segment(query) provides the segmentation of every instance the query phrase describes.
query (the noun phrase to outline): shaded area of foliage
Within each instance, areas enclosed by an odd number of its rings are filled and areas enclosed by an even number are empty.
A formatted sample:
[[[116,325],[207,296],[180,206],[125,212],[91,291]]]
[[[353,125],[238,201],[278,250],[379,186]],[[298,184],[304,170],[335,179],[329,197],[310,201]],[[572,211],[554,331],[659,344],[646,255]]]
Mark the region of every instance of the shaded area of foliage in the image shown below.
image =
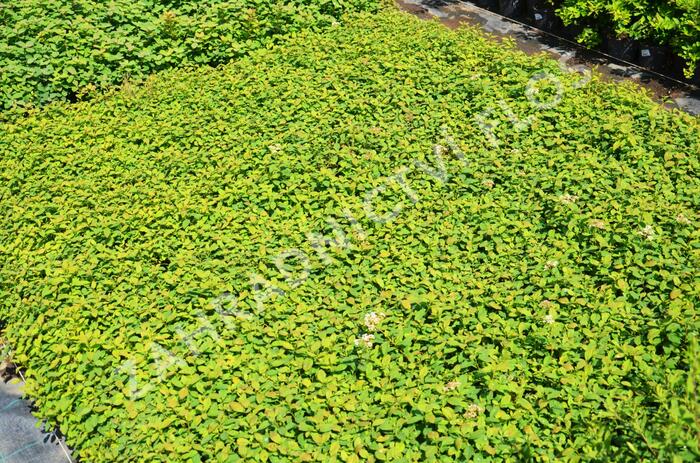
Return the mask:
[[[531,57],[491,42],[472,30],[453,31],[394,12],[349,17],[323,34],[306,31],[269,50],[259,50],[221,69],[172,70],[88,103],[49,106],[46,112],[8,123],[0,136],[0,317],[9,320],[6,335],[16,349],[14,358],[27,369],[27,388],[41,416],[62,428],[69,443],[85,461],[516,461],[697,461],[697,378],[699,207],[700,130],[696,119],[654,105],[638,88],[594,82],[576,89],[580,75],[562,74],[552,60]],[[561,102],[533,107],[527,81],[543,70],[561,78]],[[353,244],[347,249],[328,249],[329,263],[308,242],[309,233],[334,234],[326,218],[334,216]],[[284,274],[275,267],[273,256],[293,247],[309,256],[309,276],[302,284],[285,283],[285,275],[303,275],[300,259],[288,259]],[[235,294],[252,318],[221,315],[210,302],[225,293]],[[362,199],[372,190],[380,193],[372,204],[379,215],[404,205],[395,219],[383,224],[370,220]],[[287,291],[257,304],[251,272]],[[485,110],[500,144],[494,148],[473,118]],[[384,313],[367,347],[364,322],[367,312]],[[444,145],[445,176],[438,180],[434,144]],[[405,184],[384,180],[405,166]],[[364,236],[349,222],[344,210],[357,219]],[[543,79],[539,95],[552,98]],[[406,184],[415,193],[415,205],[407,196]],[[132,401],[135,387],[145,392]]]

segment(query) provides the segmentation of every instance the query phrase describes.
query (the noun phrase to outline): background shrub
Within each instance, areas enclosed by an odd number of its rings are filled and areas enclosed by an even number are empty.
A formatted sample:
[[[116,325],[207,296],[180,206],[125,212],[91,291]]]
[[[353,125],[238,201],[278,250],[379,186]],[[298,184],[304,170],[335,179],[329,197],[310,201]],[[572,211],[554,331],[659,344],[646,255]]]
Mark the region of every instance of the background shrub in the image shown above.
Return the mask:
[[[439,25],[394,12],[359,16],[322,34],[305,30],[280,46],[257,51],[220,69],[168,70],[138,86],[74,105],[51,104],[46,111],[6,124],[0,138],[0,316],[9,322],[5,333],[27,375],[27,387],[40,415],[59,426],[83,461],[223,461],[687,461],[698,461],[698,288],[700,132],[697,119],[653,104],[639,88],[593,82],[577,89],[580,76],[561,73],[554,61],[513,51],[471,30],[450,31]],[[310,256],[309,280],[296,288],[286,285],[272,258],[290,247]],[[527,95],[529,79],[543,71],[560,76],[563,91],[558,105],[534,107]],[[353,242],[351,248],[328,250],[332,263],[322,261],[307,239],[309,233],[333,234],[327,217],[335,217]],[[362,204],[366,194],[382,184],[387,188],[376,203],[379,214],[403,204],[397,219],[382,225],[369,220]],[[271,296],[260,312],[248,278],[253,272],[285,289],[285,296]],[[220,318],[211,301],[227,292],[239,296],[239,309],[255,313],[254,318]],[[354,346],[370,311],[386,313],[370,349]],[[435,167],[434,145],[442,145],[448,176],[443,183],[414,163]],[[501,144],[494,148],[474,118],[486,110]],[[406,166],[406,182],[420,197],[414,205],[399,184],[385,179]],[[135,400],[131,395],[132,381],[153,387]],[[344,211],[354,215],[366,236],[355,233]]]
[[[685,71],[688,78],[692,75],[700,59],[700,0],[564,0],[560,3],[552,2],[561,6],[556,11],[566,24],[580,24],[588,27],[579,38],[584,43],[592,46],[600,43],[600,31],[610,32],[619,37],[629,37],[662,45],[669,45],[687,64]]]
[[[279,36],[308,27],[324,27],[336,20],[345,11],[376,11],[380,2],[376,0],[110,0],[17,0],[0,5],[0,108],[42,104],[55,100],[74,99],[87,92],[120,83],[125,79],[138,79],[160,70],[194,64],[216,66],[257,48],[267,46]]]

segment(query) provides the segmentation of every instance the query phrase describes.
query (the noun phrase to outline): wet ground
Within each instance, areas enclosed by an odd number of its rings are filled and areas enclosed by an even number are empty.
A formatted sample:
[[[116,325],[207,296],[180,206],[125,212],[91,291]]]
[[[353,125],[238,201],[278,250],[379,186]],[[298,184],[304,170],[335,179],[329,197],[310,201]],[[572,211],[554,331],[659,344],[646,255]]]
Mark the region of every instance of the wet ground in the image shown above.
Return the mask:
[[[31,415],[30,403],[22,399],[22,382],[8,366],[0,361],[0,463],[68,463],[72,461],[68,455],[65,447],[54,433],[45,431],[37,426],[37,419]]]
[[[593,69],[606,80],[618,81],[631,80],[648,90],[656,100],[670,107],[675,107],[694,115],[700,115],[700,90],[689,85],[669,77],[646,70],[635,65],[618,60],[601,52],[586,49],[575,43],[525,24],[478,7],[471,3],[455,0],[397,0],[398,7],[423,19],[436,18],[447,27],[454,28],[464,25],[478,26],[498,40],[509,38],[514,40],[517,47],[524,52],[530,54],[546,53],[570,66],[581,65]]]

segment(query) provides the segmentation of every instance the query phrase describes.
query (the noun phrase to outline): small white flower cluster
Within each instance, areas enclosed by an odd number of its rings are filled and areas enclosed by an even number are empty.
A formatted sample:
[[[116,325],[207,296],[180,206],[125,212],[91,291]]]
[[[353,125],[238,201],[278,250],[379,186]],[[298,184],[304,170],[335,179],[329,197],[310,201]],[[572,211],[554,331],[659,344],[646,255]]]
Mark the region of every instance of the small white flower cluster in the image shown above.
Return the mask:
[[[367,348],[371,348],[373,347],[374,335],[372,334],[366,333],[360,336],[360,338],[356,338],[354,341],[355,346],[361,346]]]
[[[543,318],[543,322],[546,324],[553,324],[555,320],[554,319],[554,318],[550,313]]]
[[[369,312],[371,313],[366,314],[364,318],[364,323],[368,331],[375,331],[380,323],[381,323],[386,316],[383,312],[378,313],[374,312]]]
[[[679,223],[684,224],[690,224],[690,220],[682,213],[679,213],[676,217],[676,221]]]
[[[268,148],[271,152],[271,153],[275,154],[281,151],[282,150],[282,146],[280,144],[276,143],[276,144],[269,145]]]
[[[460,386],[461,384],[459,381],[455,380],[448,382],[444,387],[445,392],[454,390]]]
[[[447,148],[444,146],[437,144],[433,146],[433,152],[435,156],[441,156],[447,153]]]
[[[545,269],[549,270],[558,266],[558,261],[556,260],[548,260],[545,264]]]
[[[370,312],[365,315],[364,320],[364,324],[366,328],[369,332],[375,331],[379,325],[384,319],[387,315],[382,312],[378,313],[374,312]],[[370,333],[364,333],[358,338],[354,339],[354,345],[363,347],[368,348],[372,348],[375,336]]]
[[[579,197],[575,195],[565,194],[561,196],[560,196],[559,200],[563,203],[566,204],[570,204],[576,202],[579,198]]]
[[[484,410],[483,408],[476,404],[471,404],[467,409],[467,410],[464,414],[465,417],[469,419],[473,419],[477,418],[479,414],[483,412]]]
[[[648,240],[653,240],[656,234],[652,226],[650,225],[646,225],[645,227],[641,229],[638,233],[643,237]]]

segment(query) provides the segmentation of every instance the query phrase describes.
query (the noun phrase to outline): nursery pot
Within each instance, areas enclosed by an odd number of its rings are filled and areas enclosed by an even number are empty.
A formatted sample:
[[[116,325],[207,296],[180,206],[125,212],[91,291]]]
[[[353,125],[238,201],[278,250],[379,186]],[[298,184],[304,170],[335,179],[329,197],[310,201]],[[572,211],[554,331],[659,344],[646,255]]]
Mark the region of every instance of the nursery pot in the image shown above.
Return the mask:
[[[555,17],[553,29],[554,33],[568,40],[575,42],[577,37],[583,30],[583,26],[576,24],[564,25],[559,17]]]
[[[616,58],[629,62],[633,62],[637,56],[639,48],[638,42],[628,37],[623,37],[607,36],[605,40],[605,49],[607,53]]]
[[[499,11],[499,4],[498,0],[477,0],[476,3],[479,7],[495,12]]]
[[[656,72],[661,72],[665,70],[668,64],[669,54],[667,47],[662,46],[644,45],[640,45],[638,54],[637,63],[641,66]]]
[[[548,5],[545,0],[526,0],[526,5],[525,9],[528,14],[528,16],[536,11],[548,9]]]
[[[546,9],[541,9],[526,13],[528,17],[528,22],[538,29],[545,31],[552,31],[556,29],[556,17],[553,11]]]
[[[502,15],[508,17],[512,18],[516,18],[521,17],[525,9],[525,0],[499,0],[499,10]]]
[[[671,72],[673,77],[677,79],[699,87],[700,87],[700,65],[697,66],[693,75],[689,78],[685,77],[684,70],[686,68],[687,64],[685,60],[679,56],[673,53],[671,60]]]
[[[675,78],[682,81],[687,80],[684,74],[684,70],[686,66],[685,60],[679,56],[677,54],[673,53],[670,61],[671,63],[670,67],[671,71],[670,75]]]

